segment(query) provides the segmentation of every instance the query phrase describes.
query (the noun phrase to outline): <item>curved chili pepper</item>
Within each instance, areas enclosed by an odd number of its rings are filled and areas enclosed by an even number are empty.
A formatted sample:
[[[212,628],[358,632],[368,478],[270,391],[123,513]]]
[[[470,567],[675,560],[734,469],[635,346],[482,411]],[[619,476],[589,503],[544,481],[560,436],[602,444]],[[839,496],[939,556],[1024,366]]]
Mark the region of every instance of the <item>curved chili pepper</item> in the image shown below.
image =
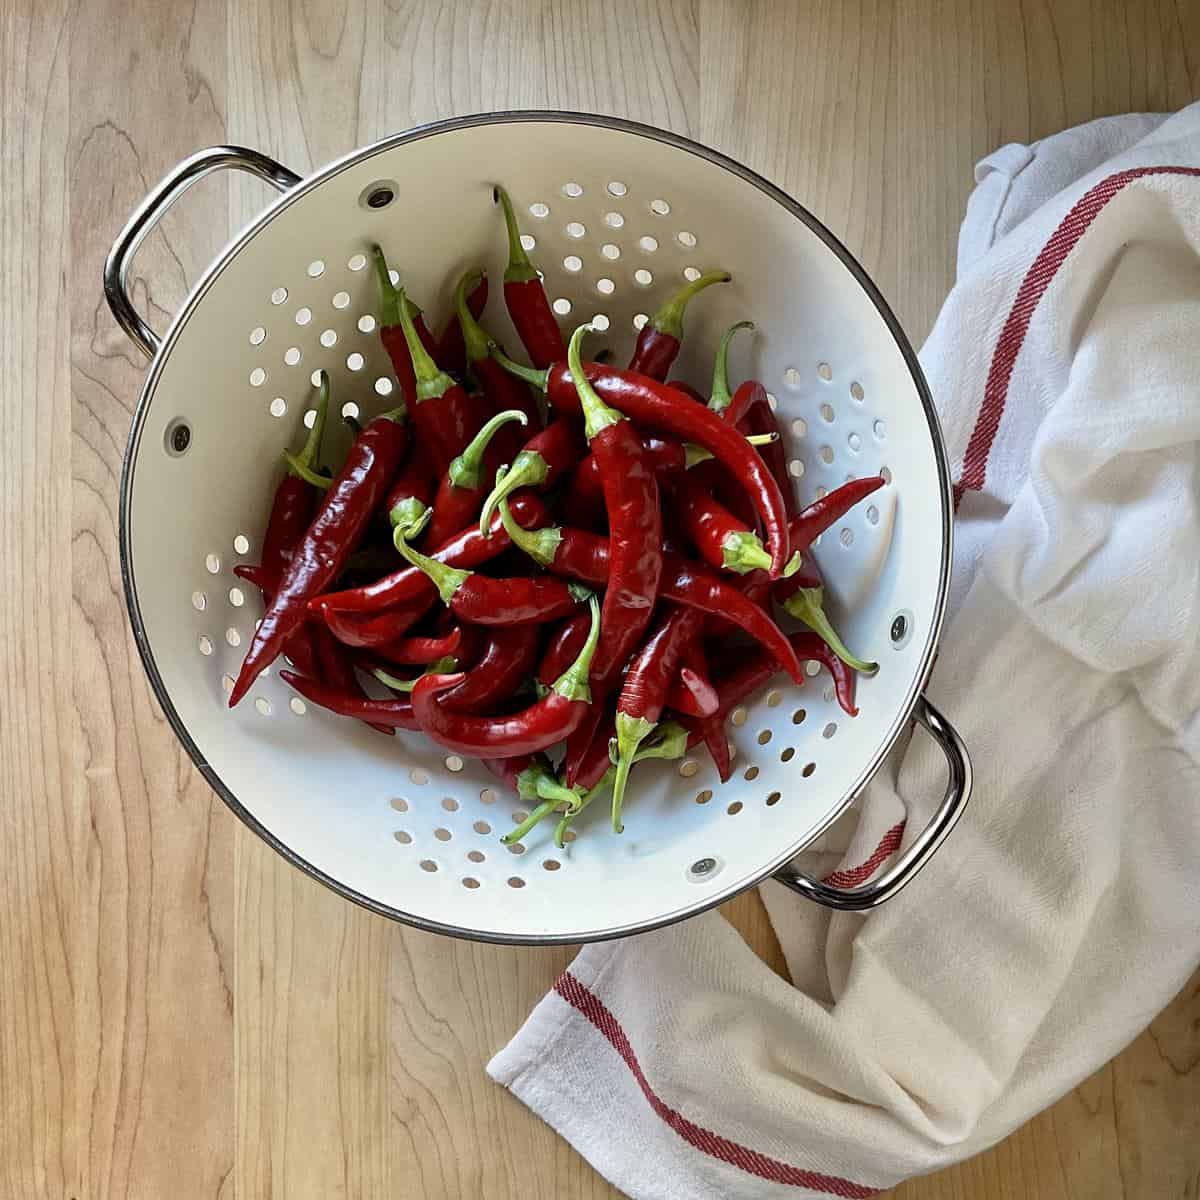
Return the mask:
[[[605,710],[595,727],[589,743],[576,766],[573,776],[573,787],[587,791],[595,788],[605,774],[612,769],[611,744],[616,732],[616,711],[614,701],[605,704]]]
[[[793,482],[788,472],[786,448],[780,435],[778,440],[762,448],[760,452],[762,461],[777,485],[782,496],[788,520],[796,515],[796,502]],[[772,409],[765,389],[760,389],[748,403],[742,419],[750,434],[781,434],[776,416]]]
[[[491,348],[497,344],[475,319],[479,314],[470,312],[464,297],[465,287],[470,275],[461,279],[455,294],[455,301],[459,325],[464,337],[466,364],[492,409],[497,412],[516,409],[524,413],[531,428],[539,430],[544,426],[544,421],[538,405],[531,391],[525,383],[506,372],[491,355]],[[518,451],[520,446],[513,446],[511,454],[503,459],[509,463]]]
[[[686,645],[700,634],[704,619],[703,612],[690,609],[677,609],[669,614],[652,633],[630,663],[618,699],[615,724],[617,745],[616,774],[614,778],[611,821],[614,832],[622,832],[621,812],[624,794],[637,750],[659,721]]]
[[[667,382],[667,386],[687,396],[691,399],[702,404],[707,404],[707,399],[694,387],[682,380],[674,379]]]
[[[565,344],[555,316],[550,306],[540,276],[530,261],[520,239],[520,232],[510,198],[503,187],[495,186],[494,199],[502,208],[508,240],[509,258],[504,275],[504,293],[506,305],[514,327],[535,366],[545,367],[565,357]]]
[[[578,725],[590,707],[591,697],[588,677],[600,630],[598,602],[593,596],[589,602],[592,615],[592,630],[576,661],[556,681],[548,694],[524,710],[506,716],[483,716],[445,712],[437,698],[465,680],[464,674],[425,677],[414,687],[412,705],[419,725],[432,739],[453,752],[473,757],[502,758],[544,750],[569,735]]]
[[[730,621],[777,656],[784,669],[799,683],[803,680],[802,668],[789,649],[787,639],[760,605],[701,565],[676,555],[664,555],[658,593],[661,598]],[[512,543],[545,568],[595,586],[604,586],[611,576],[609,539],[583,530],[553,526],[523,531],[501,505],[501,519]]]
[[[720,340],[715,358],[710,397],[707,402],[707,408],[723,417],[728,423],[736,425],[743,415],[749,402],[750,391],[740,405],[734,404],[734,397],[730,391],[728,368],[728,357],[730,345],[735,335],[742,329],[755,330],[753,321],[746,320],[733,324],[725,333]],[[743,384],[738,393],[747,385]]]
[[[851,480],[802,509],[792,521],[789,528],[794,549],[808,549],[818,536],[830,527],[856,505],[884,485],[882,476],[870,476],[864,478]]]
[[[848,649],[832,625],[823,607],[824,593],[824,580],[816,561],[806,549],[803,553],[801,567],[793,576],[776,584],[773,590],[775,598],[788,614],[801,621],[819,635],[843,663],[857,671],[870,676],[879,670],[878,663],[865,661],[853,655]]]
[[[432,636],[400,637],[388,642],[370,644],[370,647],[376,656],[390,663],[404,665],[426,665],[444,658],[454,658],[461,669],[475,662],[477,635],[472,627],[455,624],[447,634]]]
[[[419,727],[414,716],[412,703],[406,699],[378,700],[351,693],[283,669],[279,673],[281,678],[310,702],[343,716],[352,717],[386,729],[390,732],[397,728],[416,731]]]
[[[475,283],[469,293],[464,295],[462,309],[458,307],[456,294],[455,312],[449,318],[438,339],[438,350],[433,356],[440,367],[447,371],[460,375],[467,369],[468,364],[465,332],[461,312],[466,311],[468,321],[477,321],[486,306],[489,288],[486,272],[474,271],[463,281]],[[503,404],[504,408],[513,406]]]
[[[319,596],[310,602],[310,608],[317,616],[330,609],[342,612],[375,613],[401,605],[424,603],[421,612],[425,612],[436,597],[436,590],[422,571],[408,566],[368,585]],[[487,536],[476,525],[460,533],[433,551],[432,557],[448,566],[470,568],[495,559],[512,545],[497,516],[493,517]],[[511,512],[520,526],[536,526],[546,519],[546,508],[538,496],[523,492],[511,499]]]
[[[350,647],[380,649],[403,638],[406,633],[428,610],[430,601],[403,605],[378,613],[361,614],[340,612],[329,608],[319,609],[324,624],[339,642]]]
[[[639,332],[628,370],[637,372],[659,382],[665,379],[680,350],[685,310],[692,297],[713,284],[731,281],[732,277],[727,271],[715,271],[704,274],[682,286],[659,308]]]
[[[497,432],[511,422],[527,423],[527,419],[521,411],[513,409],[496,414],[487,420],[464,450],[454,459],[440,481],[425,539],[431,545],[438,546],[468,526],[481,516],[480,509],[487,488],[492,485],[498,467],[505,461],[493,440]]]
[[[650,621],[661,578],[663,527],[657,482],[636,431],[625,415],[603,402],[583,372],[579,346],[590,326],[579,326],[568,343],[568,361],[584,418],[585,434],[600,468],[610,532],[608,566],[600,642],[593,664],[592,680],[601,699],[613,689],[618,675]],[[589,719],[585,718],[568,749],[568,785],[575,783],[571,768],[588,742],[599,715],[598,709]]]
[[[581,610],[561,623],[549,639],[534,676],[537,684],[547,689],[577,655],[586,640],[590,627],[590,614],[585,610]]]
[[[228,702],[231,708],[239,702],[264,668],[277,657],[289,637],[306,619],[308,602],[338,576],[348,556],[353,552],[402,457],[407,444],[407,429],[400,423],[406,411],[401,407],[376,417],[352,445],[344,463],[281,578],[279,589],[254,635]]]
[[[716,414],[693,403],[673,389],[630,372],[590,362],[583,377],[617,409],[634,421],[706,448],[750,494],[766,535],[772,577],[779,577],[788,561],[787,516],[784,499],[778,484],[754,448],[747,444],[743,436]],[[524,368],[495,352],[502,366],[544,390],[552,406],[565,414],[579,411],[578,397],[569,364],[560,362],[542,372]]]
[[[719,698],[709,676],[707,661],[702,642],[695,637],[684,649],[678,679],[672,684],[667,703],[668,708],[701,718],[711,716],[719,706]]]
[[[740,521],[713,496],[711,490],[716,481],[712,473],[689,472],[678,481],[675,494],[677,512],[685,532],[704,560],[716,569],[725,569],[741,574],[760,569],[769,571],[771,560],[757,535]]]
[[[515,625],[490,629],[482,651],[460,685],[441,694],[438,703],[446,711],[462,713],[482,713],[511,698],[532,670],[537,659],[542,630],[537,625]]]
[[[431,466],[426,457],[414,449],[410,454],[389,489],[384,505],[390,526],[394,528],[401,525],[411,526],[418,522],[430,506],[434,493],[434,484]]]
[[[415,401],[412,417],[417,443],[429,455],[439,480],[457,454],[462,452],[490,415],[485,399],[477,393],[470,393],[438,367],[421,342],[405,302],[405,294],[402,288],[397,290],[400,298],[399,309],[400,322],[411,359],[415,380]]]
[[[577,421],[559,419],[552,422],[547,428],[531,437],[514,459],[502,481],[498,479],[495,486],[484,502],[480,512],[480,521],[484,528],[491,528],[494,510],[499,500],[523,488],[549,489],[564,473],[576,464],[585,452],[585,443]]]
[[[661,478],[670,477],[712,457],[708,451],[693,444],[647,435],[641,438],[643,448],[656,475]],[[603,486],[598,462],[593,454],[588,454],[580,460],[572,475],[568,489],[569,501],[589,508],[603,501]]]
[[[308,625],[301,628],[313,650],[319,669],[309,676],[320,684],[349,699],[368,699],[367,694],[363,688],[345,651],[326,630],[318,626]],[[368,720],[363,721],[376,731],[391,736],[395,729],[388,724]],[[289,642],[289,649],[296,639],[296,634]]]
[[[422,344],[430,355],[436,357],[439,350],[437,338],[426,326],[420,309],[393,284],[390,271],[382,249],[376,244],[372,249],[372,259],[380,294],[379,336],[390,360],[405,403],[412,408],[416,402],[416,386],[412,360],[407,341],[403,334],[401,316],[406,313],[412,321]]]
[[[493,578],[449,566],[419,552],[409,545],[405,530],[396,530],[396,548],[407,560],[430,578],[445,605],[464,621],[484,625],[543,623],[566,615],[591,594],[585,587],[550,577]]]

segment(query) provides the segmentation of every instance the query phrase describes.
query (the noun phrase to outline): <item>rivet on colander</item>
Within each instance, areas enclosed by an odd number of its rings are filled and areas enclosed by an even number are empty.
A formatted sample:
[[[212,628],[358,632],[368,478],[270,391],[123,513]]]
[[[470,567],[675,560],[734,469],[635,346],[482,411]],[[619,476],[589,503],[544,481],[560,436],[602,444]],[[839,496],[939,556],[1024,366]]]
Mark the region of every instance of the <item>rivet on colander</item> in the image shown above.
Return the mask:
[[[723,865],[723,861],[715,857],[703,857],[693,862],[686,872],[687,878],[693,882],[707,881],[717,875]]]
[[[184,420],[176,420],[168,426],[165,439],[166,447],[169,453],[178,456],[186,452],[190,445],[191,437],[190,427]]]
[[[894,619],[891,626],[891,638],[894,643],[899,643],[903,641],[908,631],[908,618],[903,614],[898,614]]]
[[[390,188],[385,186],[372,189],[367,196],[366,201],[369,208],[376,209],[381,209],[389,205],[394,200],[394,191]]]

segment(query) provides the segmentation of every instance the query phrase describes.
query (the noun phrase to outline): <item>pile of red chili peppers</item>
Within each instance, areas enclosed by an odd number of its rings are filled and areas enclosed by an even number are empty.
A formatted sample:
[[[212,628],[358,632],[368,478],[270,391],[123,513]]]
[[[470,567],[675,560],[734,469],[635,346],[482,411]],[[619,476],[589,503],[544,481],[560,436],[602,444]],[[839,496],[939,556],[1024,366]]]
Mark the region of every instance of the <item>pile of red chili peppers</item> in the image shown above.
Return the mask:
[[[730,391],[729,341],[751,322],[738,322],[720,339],[708,396],[669,376],[681,346],[686,308],[698,293],[731,277],[715,270],[685,284],[645,323],[626,368],[582,359],[585,325],[564,340],[504,189],[495,189],[510,248],[502,299],[532,367],[513,361],[479,322],[489,297],[486,274],[470,270],[456,286],[454,311],[440,333],[431,329],[374,247],[381,336],[404,402],[361,427],[335,475],[319,462],[330,389],[322,377],[317,416],[299,454],[288,454],[263,539],[262,563],[238,571],[261,591],[265,610],[229,699],[234,706],[280,654],[291,664],[279,674],[308,701],[392,735],[397,728],[422,732],[452,753],[480,758],[533,809],[507,841],[554,813],[558,844],[578,812],[610,786],[612,827],[619,832],[630,770],[642,758],[678,757],[703,742],[724,781],[732,771],[725,723],[734,709],[779,671],[802,684],[806,661],[829,670],[842,708],[854,716],[855,673],[877,670],[848,651],[823,610],[823,578],[810,550],[824,531],[884,483],[879,477],[853,480],[800,510],[766,390],[752,379]],[[777,623],[777,611],[806,628],[788,635]]]

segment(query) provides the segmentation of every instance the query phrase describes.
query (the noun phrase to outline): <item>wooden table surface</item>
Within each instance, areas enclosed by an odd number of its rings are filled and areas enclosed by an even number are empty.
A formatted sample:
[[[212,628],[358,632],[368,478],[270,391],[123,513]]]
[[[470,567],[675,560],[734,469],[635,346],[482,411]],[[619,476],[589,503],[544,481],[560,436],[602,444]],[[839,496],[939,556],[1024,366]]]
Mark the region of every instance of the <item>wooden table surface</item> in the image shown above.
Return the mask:
[[[742,159],[809,204],[862,259],[919,343],[952,279],[956,233],[976,159],[1006,140],[1028,141],[1102,114],[1176,108],[1200,95],[1200,8],[1191,0],[925,0],[785,3],[702,0],[449,4],[395,0],[192,0],[5,0],[0,6],[0,480],[3,589],[0,593],[0,863],[0,1195],[17,1198],[200,1197],[607,1197],[617,1193],[482,1070],[572,955],[568,950],[531,951],[459,943],[404,929],[354,908],[284,864],[211,796],[152,701],[125,622],[116,545],[117,473],[145,363],[113,323],[100,295],[101,261],[119,225],[158,177],[194,148],[226,140],[261,148],[300,172],[409,124],[485,109],[558,106],[619,114],[676,130]],[[1016,1197],[1200,1197],[1200,978],[1116,1060],[988,1155],[897,1190],[907,1200]],[[161,329],[220,245],[266,198],[253,184],[205,183],[172,212],[138,257],[137,299]],[[756,897],[743,897],[726,914],[777,967],[778,953]]]

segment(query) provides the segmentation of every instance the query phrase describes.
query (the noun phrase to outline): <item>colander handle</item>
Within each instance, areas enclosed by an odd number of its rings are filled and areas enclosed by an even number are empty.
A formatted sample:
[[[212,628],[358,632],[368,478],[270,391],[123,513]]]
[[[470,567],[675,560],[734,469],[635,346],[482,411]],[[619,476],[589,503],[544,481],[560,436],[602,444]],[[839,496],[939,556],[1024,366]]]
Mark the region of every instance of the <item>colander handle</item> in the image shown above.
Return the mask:
[[[946,756],[949,768],[949,777],[944,797],[930,822],[893,866],[874,880],[857,887],[840,889],[810,878],[788,866],[775,873],[774,878],[805,897],[830,908],[845,911],[860,911],[873,908],[892,898],[919,872],[956,824],[969,799],[972,788],[972,768],[966,748],[958,734],[932,704],[920,696],[914,711],[914,718],[936,741]]]
[[[224,169],[245,171],[267,182],[281,192],[288,191],[300,182],[300,177],[265,155],[250,149],[234,146],[214,146],[195,153],[170,171],[134,212],[116,239],[105,262],[103,279],[105,295],[114,317],[130,338],[148,358],[153,358],[161,343],[158,336],[135,309],[128,294],[127,275],[134,256],[146,236],[183,192],[205,175]]]

